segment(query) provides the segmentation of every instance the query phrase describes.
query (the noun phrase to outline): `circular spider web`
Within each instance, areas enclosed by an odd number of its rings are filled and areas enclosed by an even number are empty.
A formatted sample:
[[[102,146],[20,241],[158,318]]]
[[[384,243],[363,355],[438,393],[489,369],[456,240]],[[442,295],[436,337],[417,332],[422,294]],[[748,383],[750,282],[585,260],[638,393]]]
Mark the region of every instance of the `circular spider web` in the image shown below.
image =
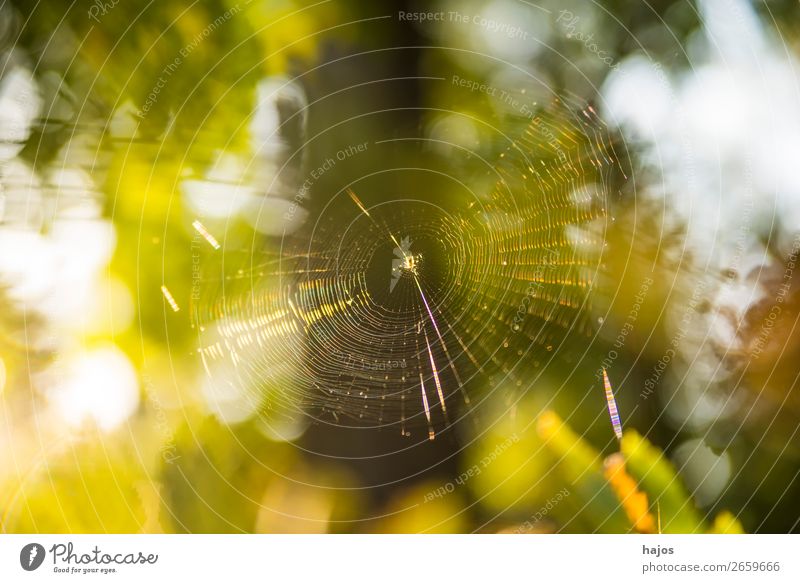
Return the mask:
[[[494,186],[487,192],[473,192],[452,175],[438,180],[457,180],[464,193],[437,196],[436,182],[416,176],[414,192],[391,198],[374,188],[375,181],[358,181],[336,193],[303,230],[281,240],[280,250],[251,254],[249,267],[237,273],[212,300],[200,302],[196,317],[200,333],[199,354],[208,377],[206,385],[223,418],[234,421],[257,414],[273,425],[300,415],[321,422],[362,426],[390,426],[408,436],[418,427],[430,438],[465,415],[500,384],[522,387],[532,371],[545,364],[567,333],[590,334],[586,304],[599,267],[603,233],[596,228],[604,217],[611,172],[620,168],[602,124],[591,107],[573,110],[559,102],[533,118],[520,137],[507,147],[490,170]]]

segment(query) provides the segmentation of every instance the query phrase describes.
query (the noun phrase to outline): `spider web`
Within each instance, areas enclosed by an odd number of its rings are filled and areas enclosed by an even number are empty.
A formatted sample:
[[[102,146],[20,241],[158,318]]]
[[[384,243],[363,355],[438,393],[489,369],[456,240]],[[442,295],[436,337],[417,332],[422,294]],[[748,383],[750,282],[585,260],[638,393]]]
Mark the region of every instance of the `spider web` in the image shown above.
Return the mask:
[[[495,183],[489,192],[437,200],[434,194],[390,200],[355,186],[341,190],[307,231],[255,261],[211,300],[200,302],[195,316],[200,332],[199,354],[217,400],[269,418],[305,416],[326,423],[388,427],[407,435],[420,428],[433,440],[442,429],[469,415],[474,406],[501,384],[522,388],[533,371],[550,359],[567,333],[590,334],[587,306],[600,263],[603,236],[592,226],[603,221],[611,174],[621,169],[602,122],[591,107],[575,109],[558,102],[532,119],[517,140],[501,153],[492,171]]]

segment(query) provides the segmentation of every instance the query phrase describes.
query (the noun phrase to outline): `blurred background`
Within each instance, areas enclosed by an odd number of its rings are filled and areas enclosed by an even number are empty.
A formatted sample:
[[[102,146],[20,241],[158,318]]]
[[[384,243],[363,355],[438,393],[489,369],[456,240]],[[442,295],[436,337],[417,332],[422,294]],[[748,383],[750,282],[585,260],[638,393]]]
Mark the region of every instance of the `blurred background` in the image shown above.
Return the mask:
[[[200,2],[4,1],[0,5],[0,518],[3,532],[518,532],[797,532],[800,521],[798,285],[795,268],[800,245],[800,69],[800,9],[795,1],[556,2],[551,0],[381,1],[204,0]],[[604,369],[621,417],[621,440],[609,416]]]

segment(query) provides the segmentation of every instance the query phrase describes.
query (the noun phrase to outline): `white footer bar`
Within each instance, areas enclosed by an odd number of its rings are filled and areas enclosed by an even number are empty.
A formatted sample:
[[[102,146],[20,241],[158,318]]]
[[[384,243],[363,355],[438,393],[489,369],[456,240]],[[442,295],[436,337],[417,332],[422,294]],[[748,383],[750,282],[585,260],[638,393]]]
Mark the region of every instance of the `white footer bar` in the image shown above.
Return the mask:
[[[800,538],[792,535],[675,535],[671,536],[597,535],[158,535],[0,535],[0,581],[105,581],[119,583],[130,581],[308,581],[341,582],[482,581],[519,581],[578,580],[619,582],[636,581],[757,581],[761,582],[800,581]]]

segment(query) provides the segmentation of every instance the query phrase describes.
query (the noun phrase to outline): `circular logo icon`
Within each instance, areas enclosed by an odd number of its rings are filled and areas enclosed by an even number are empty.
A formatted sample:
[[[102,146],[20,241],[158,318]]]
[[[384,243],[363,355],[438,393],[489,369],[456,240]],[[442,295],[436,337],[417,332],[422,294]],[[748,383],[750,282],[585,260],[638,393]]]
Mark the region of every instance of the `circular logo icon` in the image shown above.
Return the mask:
[[[46,555],[44,547],[37,543],[30,543],[23,547],[20,553],[20,563],[23,569],[27,571],[33,571],[40,567],[44,560]]]

